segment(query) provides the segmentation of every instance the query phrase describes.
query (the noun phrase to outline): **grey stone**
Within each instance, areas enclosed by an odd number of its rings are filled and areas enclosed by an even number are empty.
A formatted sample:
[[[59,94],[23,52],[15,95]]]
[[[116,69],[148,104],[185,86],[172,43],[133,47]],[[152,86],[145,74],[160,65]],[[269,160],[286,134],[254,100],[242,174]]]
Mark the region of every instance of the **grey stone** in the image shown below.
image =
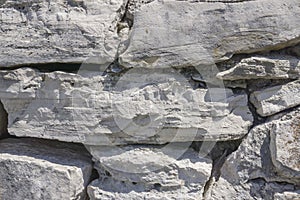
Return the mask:
[[[253,121],[252,115],[247,106],[247,94],[235,94],[229,89],[220,88],[194,89],[189,85],[188,80],[173,69],[156,70],[134,69],[127,72],[116,81],[111,81],[108,77],[101,74],[89,72],[85,74],[70,74],[62,72],[40,73],[31,69],[25,68],[11,71],[0,71],[0,93],[4,106],[8,113],[8,129],[11,134],[20,137],[34,137],[72,142],[78,142],[86,144],[103,145],[109,145],[133,143],[164,144],[172,141],[177,142],[200,140],[206,140],[221,141],[241,138],[246,134]],[[110,87],[111,83],[115,86]]]
[[[44,0],[39,1],[29,0],[23,0],[17,1],[7,0],[0,10],[1,27],[0,52],[0,67],[6,67],[20,65],[54,63],[80,63],[91,57],[95,58],[93,63],[106,64],[111,63],[115,58],[119,42],[116,25],[119,18],[123,11],[123,0],[102,1],[83,1],[71,0],[67,1],[59,0],[50,1]]]
[[[297,81],[290,82],[286,84],[282,85],[275,86],[267,88],[257,91],[253,92],[250,96],[250,100],[256,108],[257,113],[262,116],[269,116],[275,114],[279,112],[296,106],[300,104],[300,98],[299,94],[300,90],[300,80],[295,80]]]
[[[299,1],[297,0],[280,1],[274,0],[262,0],[228,4],[201,2],[193,3],[178,1],[173,1],[153,2],[142,7],[135,15],[135,20],[128,43],[128,47],[125,52],[120,52],[120,63],[126,67],[168,67],[172,66],[176,67],[195,66],[208,65],[228,59],[235,53],[249,53],[266,50],[278,49],[298,43],[300,34],[300,20],[297,16],[300,14]]]
[[[155,0],[129,0],[127,3],[126,16],[124,16],[128,19],[126,20],[131,20],[133,23],[135,13],[140,10],[140,8],[146,4],[153,2]],[[134,24],[129,24],[132,25]]]
[[[34,200],[47,199],[85,199],[86,195],[85,188],[89,182],[92,169],[92,164],[90,156],[85,149],[81,146],[73,144],[63,144],[51,141],[43,141],[36,139],[27,139],[5,139],[0,141],[0,197],[2,200],[21,199],[30,199]]]
[[[217,77],[223,80],[229,80],[252,79],[294,79],[300,77],[300,60],[294,57],[288,56],[283,56],[277,55],[279,56],[267,57],[252,57],[243,59],[237,64],[228,70],[218,73]]]
[[[216,187],[212,191],[208,200],[221,200],[219,199],[228,200],[226,199],[235,200],[273,200],[278,199],[279,195],[283,193],[287,198],[290,193],[292,197],[298,197],[294,194],[295,186],[290,184],[282,184],[274,182],[269,183],[263,180],[259,180],[249,181],[248,183],[244,183],[239,185],[235,184],[233,185],[225,179],[221,178],[214,186]],[[298,200],[296,198],[292,200]]]
[[[232,197],[235,199],[271,199],[277,193],[282,193],[286,191],[292,192],[296,189],[295,185],[300,185],[299,157],[300,153],[299,142],[299,132],[298,128],[299,123],[300,109],[298,108],[290,112],[274,116],[269,119],[267,123],[257,126],[252,129],[236,151],[230,155],[224,164],[221,170],[221,177],[215,181],[211,189],[211,194],[212,199],[226,199]]]
[[[300,190],[294,192],[290,192],[276,193],[274,196],[274,200],[295,200],[300,199]]]
[[[270,148],[271,158],[273,163],[275,167],[283,176],[292,177],[298,178],[298,182],[300,182],[300,113],[299,109],[295,111],[284,115],[283,115],[278,123],[273,123],[270,130],[272,134],[270,134]]]
[[[91,199],[179,199],[198,199],[202,197],[203,188],[210,175],[212,164],[211,160],[206,158],[202,158],[194,151],[190,149],[183,149],[187,152],[181,154],[178,158],[174,157],[174,152],[183,150],[175,146],[167,152],[166,149],[155,146],[128,146],[119,148],[107,147],[91,147],[89,148],[98,166],[98,170],[101,178],[88,186],[88,192]],[[105,179],[102,174],[109,174]]]
[[[257,178],[263,178],[268,181],[282,181],[300,184],[300,174],[299,167],[300,161],[299,157],[300,153],[299,142],[299,123],[300,109],[298,108],[292,111],[271,117],[266,124],[259,125],[251,130],[246,139],[241,145],[237,151],[233,153],[225,164],[239,171],[239,175],[241,180],[245,181]]]
[[[228,88],[241,88],[245,89],[247,88],[247,84],[245,80],[236,80],[234,81],[224,81],[224,86]]]

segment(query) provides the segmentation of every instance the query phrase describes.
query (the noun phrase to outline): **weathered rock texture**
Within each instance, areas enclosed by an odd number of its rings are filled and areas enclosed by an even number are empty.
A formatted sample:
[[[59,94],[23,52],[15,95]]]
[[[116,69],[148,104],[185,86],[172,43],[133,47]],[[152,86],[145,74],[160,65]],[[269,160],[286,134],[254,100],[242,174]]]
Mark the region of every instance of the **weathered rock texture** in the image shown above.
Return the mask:
[[[132,143],[157,143],[178,142],[198,140],[220,140],[237,139],[243,137],[247,132],[252,123],[252,115],[247,106],[247,94],[233,94],[232,90],[219,88],[199,89],[192,89],[186,79],[174,70],[135,70],[127,72],[117,83],[115,87],[108,90],[106,77],[101,75],[95,75],[87,77],[60,72],[46,73],[40,73],[28,68],[0,72],[0,80],[4,83],[0,87],[0,91],[5,109],[10,113],[8,127],[10,134],[18,136],[27,136],[98,145],[110,145]]]
[[[179,159],[174,156],[176,151],[183,151],[179,148],[173,147],[171,152],[165,150],[160,148],[148,146],[137,146],[133,147],[118,148],[106,147],[89,147],[98,167],[99,174],[109,174],[94,182],[88,188],[88,194],[94,199],[152,199],[154,198],[161,199],[165,198],[170,199],[174,198],[181,199],[201,199],[204,186],[210,175],[212,164],[210,159],[200,158],[197,152],[187,148],[186,151]]]
[[[265,50],[278,49],[299,42],[300,27],[299,29],[300,19],[296,16],[300,13],[299,0],[290,0],[282,2],[275,0],[259,0],[232,4],[216,3],[193,3],[178,1],[155,2],[145,5],[141,9],[135,16],[135,21],[129,41],[128,47],[124,53],[120,55],[120,63],[128,67],[137,67],[141,66],[158,67],[174,66],[181,67],[191,65],[212,64],[229,58],[236,53],[248,53]]]
[[[250,97],[251,102],[253,103],[256,108],[257,113],[261,115],[262,116],[268,116],[284,110],[290,108],[294,107],[300,104],[300,94],[299,96],[300,88],[300,81],[298,80],[286,84],[267,88],[262,90],[253,92]]]
[[[17,199],[71,199],[85,199],[86,195],[85,187],[89,182],[92,169],[91,159],[86,151],[82,146],[69,144],[54,143],[50,141],[43,141],[35,139],[5,139],[0,142],[0,198],[4,200]]]
[[[219,199],[225,196],[229,198],[226,194],[230,194],[233,199],[250,199],[254,198],[263,199],[272,199],[276,196],[275,193],[280,193],[286,190],[291,191],[295,190],[300,183],[300,173],[299,169],[300,163],[300,151],[299,144],[300,140],[299,136],[300,110],[299,108],[288,113],[284,113],[270,118],[268,122],[255,127],[249,133],[247,137],[242,143],[237,151],[230,155],[222,168],[220,180],[214,183],[212,187],[212,199]],[[294,195],[299,197],[299,193]],[[262,186],[266,187],[263,191]],[[278,194],[277,196],[282,196]]]
[[[280,55],[274,56],[270,57],[254,57],[242,59],[241,61],[231,68],[229,70],[218,73],[216,77],[226,80],[230,80],[251,79],[294,79],[300,77],[300,64],[299,60],[295,57],[289,56],[284,57]]]
[[[185,1],[129,0],[0,0],[0,199],[60,199],[122,200],[126,199],[143,200],[162,200],[166,199],[183,200],[247,200],[300,199],[300,58],[300,0],[294,0],[189,0]]]
[[[41,63],[80,63],[92,56],[100,58],[93,61],[102,64],[111,63],[114,59],[117,51],[119,39],[117,33],[117,21],[122,14],[123,0],[107,1],[83,1],[71,0],[65,1],[61,0],[49,1],[44,0],[38,1],[31,0],[27,1],[24,0],[20,1],[7,0],[1,7],[0,12],[1,27],[0,58],[0,67]]]

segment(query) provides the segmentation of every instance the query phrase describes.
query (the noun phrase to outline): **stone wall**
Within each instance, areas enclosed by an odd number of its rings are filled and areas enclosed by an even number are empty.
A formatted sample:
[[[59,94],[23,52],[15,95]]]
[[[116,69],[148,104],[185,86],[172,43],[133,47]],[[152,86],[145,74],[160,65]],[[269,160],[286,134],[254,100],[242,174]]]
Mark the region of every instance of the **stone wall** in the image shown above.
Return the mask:
[[[2,0],[0,4],[0,194],[0,200],[47,199],[89,199],[93,200],[156,199],[200,200],[285,199],[300,199],[300,0],[222,0],[193,1],[87,0],[18,0]]]

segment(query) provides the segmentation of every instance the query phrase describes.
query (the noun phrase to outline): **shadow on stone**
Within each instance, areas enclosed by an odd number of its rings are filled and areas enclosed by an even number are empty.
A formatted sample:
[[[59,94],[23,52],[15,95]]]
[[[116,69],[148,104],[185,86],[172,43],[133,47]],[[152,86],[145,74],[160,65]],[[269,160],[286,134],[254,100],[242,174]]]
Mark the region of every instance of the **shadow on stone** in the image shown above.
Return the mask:
[[[7,138],[9,136],[7,128],[8,120],[8,115],[1,101],[0,102],[0,139]],[[0,2],[2,2],[1,0]]]

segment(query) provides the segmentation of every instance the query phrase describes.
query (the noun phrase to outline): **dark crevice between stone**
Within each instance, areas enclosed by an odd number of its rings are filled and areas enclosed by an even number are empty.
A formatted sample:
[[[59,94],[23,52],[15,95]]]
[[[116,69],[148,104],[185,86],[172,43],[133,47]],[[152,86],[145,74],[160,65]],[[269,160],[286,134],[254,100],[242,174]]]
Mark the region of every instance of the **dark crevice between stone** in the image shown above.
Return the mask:
[[[127,0],[127,1],[124,7],[124,11],[122,17],[121,15],[120,22],[122,22],[118,25],[118,32],[121,32],[119,31],[123,28],[120,24],[123,23],[127,23],[128,27],[131,29],[133,25],[133,16],[130,16],[129,12],[129,8],[130,2],[132,0]]]
[[[89,184],[93,181],[97,179],[99,179],[99,175],[98,171],[94,168],[93,168],[89,182]],[[94,167],[94,162],[93,165]]]
[[[278,112],[273,114],[266,117],[267,118],[273,117],[277,115],[283,115],[290,112],[294,111],[300,108],[300,105],[296,105],[296,106],[291,107]]]
[[[256,111],[256,110],[255,106],[251,103],[250,98],[251,91],[249,89],[248,84],[247,82],[247,87],[245,91],[246,91],[248,99],[248,107],[251,113],[252,113],[253,119],[253,123],[250,128],[249,131],[254,127],[258,125],[266,122],[267,118],[263,117],[260,116]],[[244,137],[244,138],[248,136],[247,135],[245,136]]]
[[[214,160],[213,161],[213,166],[211,172],[211,174],[207,182],[205,183],[202,195],[203,199],[205,199],[209,198],[208,196],[209,192],[212,187],[213,183],[218,180],[221,174],[221,169],[223,165],[226,160],[226,156],[228,152],[226,149],[221,156],[218,159]]]
[[[0,70],[15,70],[21,68],[30,68],[39,70],[41,72],[51,72],[60,71],[70,73],[77,73],[80,68],[82,64],[80,63],[45,63],[43,64],[28,64],[20,65],[9,67],[1,67],[0,65]]]
[[[103,90],[107,91],[111,91],[114,90],[118,82],[123,75],[131,69],[129,69],[125,68],[119,64],[118,59],[117,59],[112,63],[104,70],[103,69],[103,74],[102,74],[105,78],[103,83],[104,83],[103,87],[104,86]]]
[[[251,93],[255,91],[257,91],[271,87],[278,86],[280,86],[296,80],[298,79],[292,79],[288,78],[290,79],[254,79],[246,80],[247,86],[249,93]]]
[[[225,141],[216,142],[211,150],[208,154],[208,158],[209,157],[212,159],[213,163],[210,177],[204,186],[204,189],[202,195],[204,199],[208,198],[208,193],[211,188],[213,183],[219,179],[221,175],[221,169],[226,160],[227,157],[233,152],[237,150],[240,145],[242,141],[242,139],[237,140]],[[206,144],[204,143],[206,142],[193,142],[191,146],[194,150],[198,152],[201,151],[201,146]]]
[[[134,13],[139,9],[143,6],[142,5],[148,4],[154,1],[155,0],[127,0],[126,4],[124,6],[119,12],[122,13],[122,14],[119,21],[118,28],[118,34],[121,30],[121,29],[125,27],[125,25],[124,27],[125,23],[130,30],[133,26],[134,22]]]
[[[232,54],[232,56],[237,55],[241,55],[260,55],[264,56],[274,52],[276,53],[289,55],[291,53],[295,54],[295,52],[291,52],[290,48],[295,48],[300,45],[300,37],[296,37],[296,38],[274,45],[265,46],[261,48],[255,49],[250,49],[245,51],[237,52],[234,54]]]
[[[7,67],[0,67],[0,70],[6,71],[17,70],[15,69],[26,68],[30,68],[36,70],[37,70],[42,73],[61,72],[76,74],[84,76],[89,73],[92,74],[96,75],[100,75],[104,77],[103,85],[105,91],[109,91],[114,90],[114,88],[118,82],[119,80],[129,69],[122,67],[118,62],[118,60],[115,60],[115,61],[108,65],[91,64],[71,63],[57,63],[37,64],[25,65],[6,68]]]
[[[276,45],[272,47],[266,48],[267,49],[262,51],[258,50],[253,50],[250,52],[243,52],[235,53],[230,56],[227,56],[230,58],[223,61],[217,62],[216,65],[220,71],[224,71],[229,69],[233,67],[237,63],[241,62],[242,59],[249,58],[255,56],[259,56],[261,57],[273,55],[274,56],[286,55],[295,57],[300,59],[300,41],[299,43],[300,38],[296,39],[290,41],[292,42],[286,42],[287,44],[282,46],[281,48],[277,47]]]
[[[8,138],[9,137],[8,128],[7,130],[8,124],[8,114],[5,109],[1,101],[0,102],[0,139]]]
[[[195,67],[191,66],[190,67],[177,69],[178,68],[173,68],[173,69],[178,71],[181,75],[185,77],[188,82],[193,89],[202,88],[208,88],[207,85],[207,80],[204,79],[200,73]]]
[[[84,146],[84,147],[88,153],[92,161],[92,164],[93,168],[87,184],[85,188],[86,197],[85,200],[89,200],[90,199],[88,193],[87,194],[88,188],[88,186],[94,181],[100,178],[101,178],[99,173],[97,169],[95,167],[95,163],[92,158],[93,158],[93,157],[90,152],[88,148],[84,145],[79,143],[79,144]]]

